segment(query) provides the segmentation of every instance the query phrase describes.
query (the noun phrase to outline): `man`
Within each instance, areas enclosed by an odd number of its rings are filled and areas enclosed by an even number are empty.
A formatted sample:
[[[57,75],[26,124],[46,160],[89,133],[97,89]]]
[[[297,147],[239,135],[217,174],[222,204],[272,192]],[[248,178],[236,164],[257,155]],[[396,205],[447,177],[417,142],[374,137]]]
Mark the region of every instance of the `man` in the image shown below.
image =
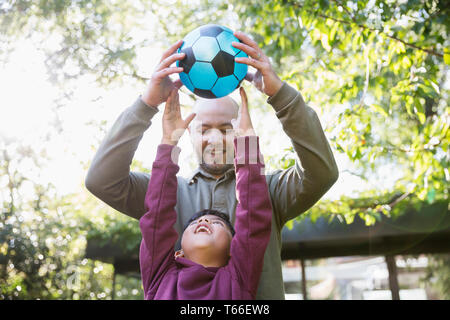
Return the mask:
[[[315,111],[306,105],[300,93],[279,78],[274,71],[269,59],[249,36],[241,32],[235,32],[235,36],[243,42],[232,45],[248,54],[249,58],[236,58],[237,62],[246,64],[253,67],[258,71],[254,74],[248,74],[246,78],[268,97],[267,101],[274,109],[283,129],[290,139],[301,163],[285,170],[279,170],[265,175],[273,209],[271,235],[264,258],[264,264],[256,299],[284,299],[284,293],[281,263],[281,230],[286,222],[304,212],[316,203],[336,181],[338,177],[338,171],[333,155]],[[172,82],[168,75],[181,72],[183,68],[169,67],[175,62],[184,58],[184,53],[175,53],[183,42],[179,40],[166,51],[156,69],[144,94],[130,107],[121,114],[100,146],[93,160],[86,179],[86,187],[96,196],[117,210],[137,219],[145,214],[144,199],[150,175],[144,173],[130,172],[130,164],[144,132],[150,127],[152,117],[159,111],[158,106],[167,100],[172,89],[181,87],[181,81]],[[233,223],[237,203],[235,191],[236,184],[233,166],[229,161],[233,146],[230,142],[233,123],[238,115],[236,103],[229,97],[215,100],[199,100],[195,105],[196,119],[191,124],[189,131],[199,162],[199,167],[187,178],[178,177],[178,198],[176,209],[178,217],[176,227],[179,234],[192,213],[205,209],[212,209],[228,213]],[[242,103],[247,103],[245,92],[241,90]]]

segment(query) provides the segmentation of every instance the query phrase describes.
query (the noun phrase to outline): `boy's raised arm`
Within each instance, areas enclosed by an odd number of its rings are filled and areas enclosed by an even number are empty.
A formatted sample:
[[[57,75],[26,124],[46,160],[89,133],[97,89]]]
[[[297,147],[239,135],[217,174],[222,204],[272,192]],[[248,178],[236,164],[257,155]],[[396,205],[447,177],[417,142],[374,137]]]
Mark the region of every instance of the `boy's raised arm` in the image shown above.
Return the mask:
[[[231,262],[242,279],[251,295],[255,297],[263,266],[264,255],[270,237],[271,231],[272,208],[265,176],[264,171],[265,167],[263,157],[259,149],[259,136],[243,136],[234,139],[235,150],[236,188],[236,194],[238,202],[236,210],[236,221],[235,225],[236,233],[232,241],[231,248]]]

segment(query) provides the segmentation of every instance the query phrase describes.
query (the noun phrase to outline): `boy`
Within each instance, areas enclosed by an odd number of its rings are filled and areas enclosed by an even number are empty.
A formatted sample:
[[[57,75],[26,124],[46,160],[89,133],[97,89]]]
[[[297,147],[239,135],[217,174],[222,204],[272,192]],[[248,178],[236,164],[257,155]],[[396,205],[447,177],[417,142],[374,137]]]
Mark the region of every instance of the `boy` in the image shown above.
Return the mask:
[[[183,231],[180,250],[174,254],[174,246],[179,236],[173,227],[176,222],[177,181],[176,174],[179,169],[177,163],[181,149],[174,143],[160,143],[145,198],[146,213],[140,220],[140,226],[143,238],[140,250],[140,263],[145,299],[254,299],[262,270],[264,254],[270,237],[272,209],[265,177],[262,173],[264,162],[259,149],[259,138],[253,134],[234,138],[237,207],[236,212],[235,232],[227,216],[214,210],[203,210],[192,217]],[[167,101],[162,122],[175,118],[179,120],[178,94],[174,91]],[[194,116],[182,123],[185,130]],[[246,130],[251,124],[248,115],[242,119],[247,119]],[[173,112],[177,113],[177,117],[170,117]],[[246,106],[244,112],[248,113]]]

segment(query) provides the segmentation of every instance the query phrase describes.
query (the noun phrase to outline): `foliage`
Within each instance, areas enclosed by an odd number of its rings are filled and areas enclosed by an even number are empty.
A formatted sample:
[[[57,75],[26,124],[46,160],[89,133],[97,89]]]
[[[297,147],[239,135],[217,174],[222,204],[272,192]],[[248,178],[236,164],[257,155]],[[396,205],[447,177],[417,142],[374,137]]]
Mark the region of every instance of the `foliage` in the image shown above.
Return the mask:
[[[26,176],[26,167],[40,167],[43,157],[38,158],[29,146],[24,146],[15,141],[8,141],[2,144],[1,164],[0,171],[4,188],[1,194],[2,206],[2,214],[0,218],[0,294],[3,299],[31,297],[32,298],[54,298],[71,294],[67,290],[66,282],[71,273],[67,273],[79,256],[79,240],[72,239],[76,227],[70,214],[64,215],[60,208],[61,202],[51,201],[54,190],[52,185],[45,185],[37,183]]]
[[[118,82],[132,78],[142,79],[135,73],[136,67],[135,61],[137,45],[141,46],[150,40],[133,34],[133,30],[142,28],[149,9],[151,10],[151,4],[127,1],[114,2],[110,1],[89,0],[75,1],[70,0],[40,1],[20,1],[8,1],[0,5],[0,33],[9,45],[4,53],[12,51],[14,47],[12,41],[18,37],[25,36],[48,56],[46,61],[50,80],[56,83],[87,74],[93,75],[99,83],[107,85],[114,81]]]
[[[450,299],[450,267],[449,269],[450,261],[450,255],[446,254],[441,254],[437,255],[429,255],[429,264],[426,269],[426,274],[423,280],[425,283],[429,283],[433,287],[437,289],[439,293],[441,299],[446,300]]]
[[[371,197],[375,199],[371,205],[363,204],[359,210],[366,213],[366,220],[375,221],[371,216],[391,211],[387,201],[382,199],[391,197],[393,193],[403,195],[406,202],[414,196],[431,203],[440,199],[448,199],[449,163],[449,124],[448,89],[444,86],[449,70],[443,56],[449,43],[448,36],[450,25],[447,5],[439,1],[409,1],[397,6],[397,2],[371,1],[345,2],[337,1],[254,1],[250,3],[234,3],[245,30],[252,33],[261,46],[275,60],[284,79],[296,84],[307,101],[320,106],[321,112],[334,115],[336,120],[333,128],[326,128],[334,150],[346,154],[359,170],[358,174],[369,177],[384,163],[395,163],[404,175],[396,184],[395,190],[377,190],[359,197]],[[354,205],[355,201],[344,197],[338,201],[315,209],[325,212],[345,211]],[[350,217],[359,209],[355,208],[347,212]]]
[[[442,2],[410,1],[398,7],[395,2],[365,1],[342,3],[338,1],[257,1],[251,5],[235,3],[235,10],[239,12],[239,17],[245,17],[244,29],[253,34],[265,51],[276,60],[284,79],[297,84],[306,100],[319,105],[322,112],[335,115],[337,125],[327,130],[334,149],[347,155],[359,169],[358,174],[369,178],[385,162],[395,163],[404,173],[402,178],[397,182],[395,190],[377,190],[367,195],[376,199],[392,193],[402,193],[405,200],[410,199],[409,194],[415,194],[421,200],[432,202],[441,199],[448,199],[448,160],[449,126],[448,89],[443,86],[448,76],[448,68],[443,59],[444,48],[448,47],[449,17],[444,13],[449,10]],[[335,212],[338,207],[344,212],[352,199],[343,199],[321,208],[321,212]],[[376,221],[370,217],[372,211],[387,213],[390,207],[378,208],[374,202],[366,217],[368,221]],[[293,164],[292,160],[287,162],[283,156],[281,163],[288,167]]]
[[[111,211],[101,207],[96,199],[86,194],[58,196],[53,185],[35,181],[30,173],[37,169],[44,169],[45,156],[18,141],[12,140],[2,140],[0,159],[1,206],[0,225],[0,299],[112,299],[112,288],[113,266],[99,261],[94,261],[84,258],[87,241],[94,222],[100,222],[97,229],[101,231],[102,217],[111,222]],[[136,280],[121,277],[116,286],[116,295],[124,299],[137,297],[142,294],[136,287]],[[112,227],[108,225],[108,235],[115,231],[116,222]],[[114,236],[124,238],[122,230]]]

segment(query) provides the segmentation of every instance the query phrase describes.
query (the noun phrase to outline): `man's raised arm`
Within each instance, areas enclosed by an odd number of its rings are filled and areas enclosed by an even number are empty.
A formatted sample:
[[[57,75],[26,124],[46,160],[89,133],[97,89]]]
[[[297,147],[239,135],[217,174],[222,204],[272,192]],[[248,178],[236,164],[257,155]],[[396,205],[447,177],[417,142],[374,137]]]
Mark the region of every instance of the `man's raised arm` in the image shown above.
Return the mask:
[[[151,119],[158,111],[157,109],[146,105],[139,97],[133,105],[122,112],[104,139],[96,153],[88,171],[85,181],[86,188],[94,195],[115,209],[134,218],[138,219],[145,213],[144,204],[144,200],[149,178],[148,174],[134,172],[130,172],[130,166],[136,150],[141,139],[144,133],[151,125]]]
[[[285,82],[276,94],[268,98],[268,103],[273,106],[285,132],[291,140],[294,149],[301,163],[297,159],[294,166],[285,170],[278,170],[269,177],[269,188],[273,201],[274,209],[280,219],[279,226],[283,226],[285,222],[295,217],[309,209],[325,194],[338,178],[338,169],[332,152],[317,115],[313,109],[306,105],[300,93]]]
[[[306,211],[318,201],[334,183],[338,177],[338,170],[332,152],[315,111],[306,105],[300,93],[279,78],[273,68],[270,60],[259,47],[257,43],[243,32],[238,31],[233,34],[241,41],[233,43],[234,47],[247,53],[249,57],[234,58],[236,62],[246,64],[255,68],[257,72],[247,74],[246,79],[254,84],[257,89],[269,96],[267,102],[273,106],[285,132],[291,140],[295,151],[301,163],[302,169],[297,161],[295,166],[285,170],[278,170],[272,174],[268,174],[269,189],[275,214],[278,219],[277,224],[280,230],[287,221]]]

